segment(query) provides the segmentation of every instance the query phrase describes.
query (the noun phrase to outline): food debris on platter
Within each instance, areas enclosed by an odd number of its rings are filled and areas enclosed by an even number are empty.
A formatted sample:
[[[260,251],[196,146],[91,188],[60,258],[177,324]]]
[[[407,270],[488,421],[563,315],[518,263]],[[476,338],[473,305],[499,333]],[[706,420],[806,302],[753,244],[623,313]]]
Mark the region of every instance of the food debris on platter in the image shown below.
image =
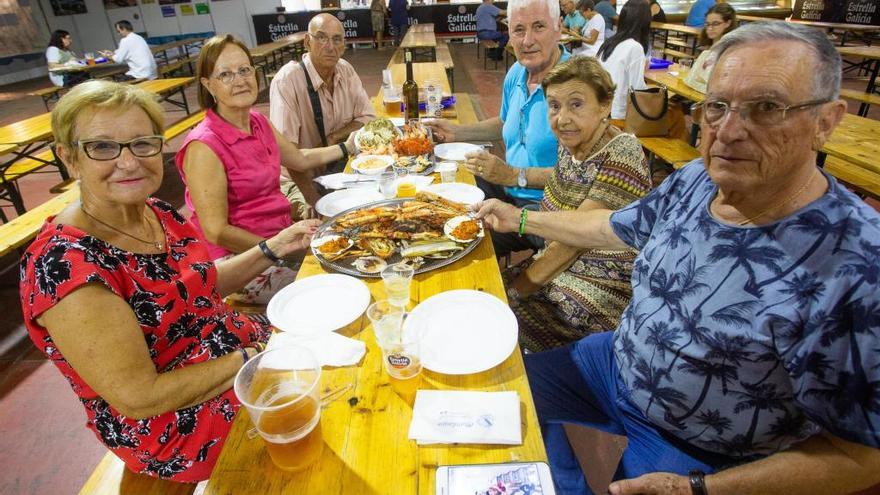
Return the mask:
[[[314,254],[335,266],[350,267],[363,274],[376,274],[389,263],[404,261],[417,269],[430,260],[445,260],[464,250],[482,237],[482,226],[480,222],[469,217],[467,205],[450,201],[429,192],[420,192],[410,200],[364,208],[349,212],[334,219],[324,232],[312,242]],[[458,218],[455,225],[450,228],[450,221]]]

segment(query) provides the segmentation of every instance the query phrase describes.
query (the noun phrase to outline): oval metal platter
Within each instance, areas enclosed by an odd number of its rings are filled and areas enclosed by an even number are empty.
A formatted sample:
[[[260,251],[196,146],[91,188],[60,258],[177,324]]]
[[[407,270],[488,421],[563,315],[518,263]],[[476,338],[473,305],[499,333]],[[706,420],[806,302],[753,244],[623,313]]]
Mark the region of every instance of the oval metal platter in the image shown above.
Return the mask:
[[[380,273],[373,274],[361,272],[354,267],[353,262],[358,258],[352,257],[334,261],[327,260],[317,252],[316,247],[311,248],[313,254],[324,268],[349,275],[365,278],[380,278]],[[438,259],[425,258],[425,263],[415,270],[415,274],[423,273],[449,265],[465,257],[482,242],[483,237],[478,237],[465,246],[463,250],[457,252],[448,258]],[[354,211],[384,206],[394,206],[412,200],[412,198],[392,199],[375,202],[346,210],[327,220],[317,231],[313,238],[319,238],[334,227],[337,219]],[[389,264],[397,263],[402,260],[399,249],[385,261]]]

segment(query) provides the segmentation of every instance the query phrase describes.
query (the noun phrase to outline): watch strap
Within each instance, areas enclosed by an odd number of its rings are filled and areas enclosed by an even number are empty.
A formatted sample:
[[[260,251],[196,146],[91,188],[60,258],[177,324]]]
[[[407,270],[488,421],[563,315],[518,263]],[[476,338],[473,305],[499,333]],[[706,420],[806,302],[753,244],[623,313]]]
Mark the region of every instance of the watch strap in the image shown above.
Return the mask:
[[[280,258],[268,247],[267,242],[263,239],[258,245],[264,256],[277,265],[280,265],[284,263],[284,260]]]
[[[345,143],[340,143],[338,144],[343,153],[342,160],[347,160],[349,156],[349,153],[346,146],[345,147]]]
[[[705,480],[705,473],[700,470],[691,470],[688,476],[689,484],[691,489],[692,495],[709,495],[706,489]]]

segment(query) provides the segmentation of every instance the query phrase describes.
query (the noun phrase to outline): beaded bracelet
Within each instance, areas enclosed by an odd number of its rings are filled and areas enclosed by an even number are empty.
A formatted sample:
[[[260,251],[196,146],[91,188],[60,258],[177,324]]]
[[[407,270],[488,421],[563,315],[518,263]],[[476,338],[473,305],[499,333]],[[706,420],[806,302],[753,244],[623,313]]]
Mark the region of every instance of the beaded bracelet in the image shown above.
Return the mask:
[[[526,208],[522,208],[520,216],[520,220],[518,234],[520,237],[525,234],[526,225],[527,217],[527,210]]]

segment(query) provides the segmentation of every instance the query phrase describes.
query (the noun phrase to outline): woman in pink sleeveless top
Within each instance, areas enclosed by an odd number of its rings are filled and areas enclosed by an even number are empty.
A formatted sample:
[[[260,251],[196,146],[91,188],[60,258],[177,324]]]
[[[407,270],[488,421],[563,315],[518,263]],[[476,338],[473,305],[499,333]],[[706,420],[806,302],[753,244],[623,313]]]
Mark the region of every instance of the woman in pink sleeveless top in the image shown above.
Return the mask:
[[[277,132],[266,117],[252,109],[258,94],[258,85],[251,56],[246,46],[231,35],[213,37],[204,44],[197,63],[200,82],[198,95],[201,104],[207,111],[205,119],[188,134],[176,157],[176,164],[186,186],[186,202],[193,214],[192,220],[208,244],[210,256],[217,259],[247,250],[293,223],[290,204],[280,188],[281,166],[287,167],[295,178],[302,172],[345,157],[354,149],[353,138],[343,144],[301,151]],[[256,278],[235,297],[244,302],[265,304],[277,290],[293,281],[296,273],[279,262]]]

